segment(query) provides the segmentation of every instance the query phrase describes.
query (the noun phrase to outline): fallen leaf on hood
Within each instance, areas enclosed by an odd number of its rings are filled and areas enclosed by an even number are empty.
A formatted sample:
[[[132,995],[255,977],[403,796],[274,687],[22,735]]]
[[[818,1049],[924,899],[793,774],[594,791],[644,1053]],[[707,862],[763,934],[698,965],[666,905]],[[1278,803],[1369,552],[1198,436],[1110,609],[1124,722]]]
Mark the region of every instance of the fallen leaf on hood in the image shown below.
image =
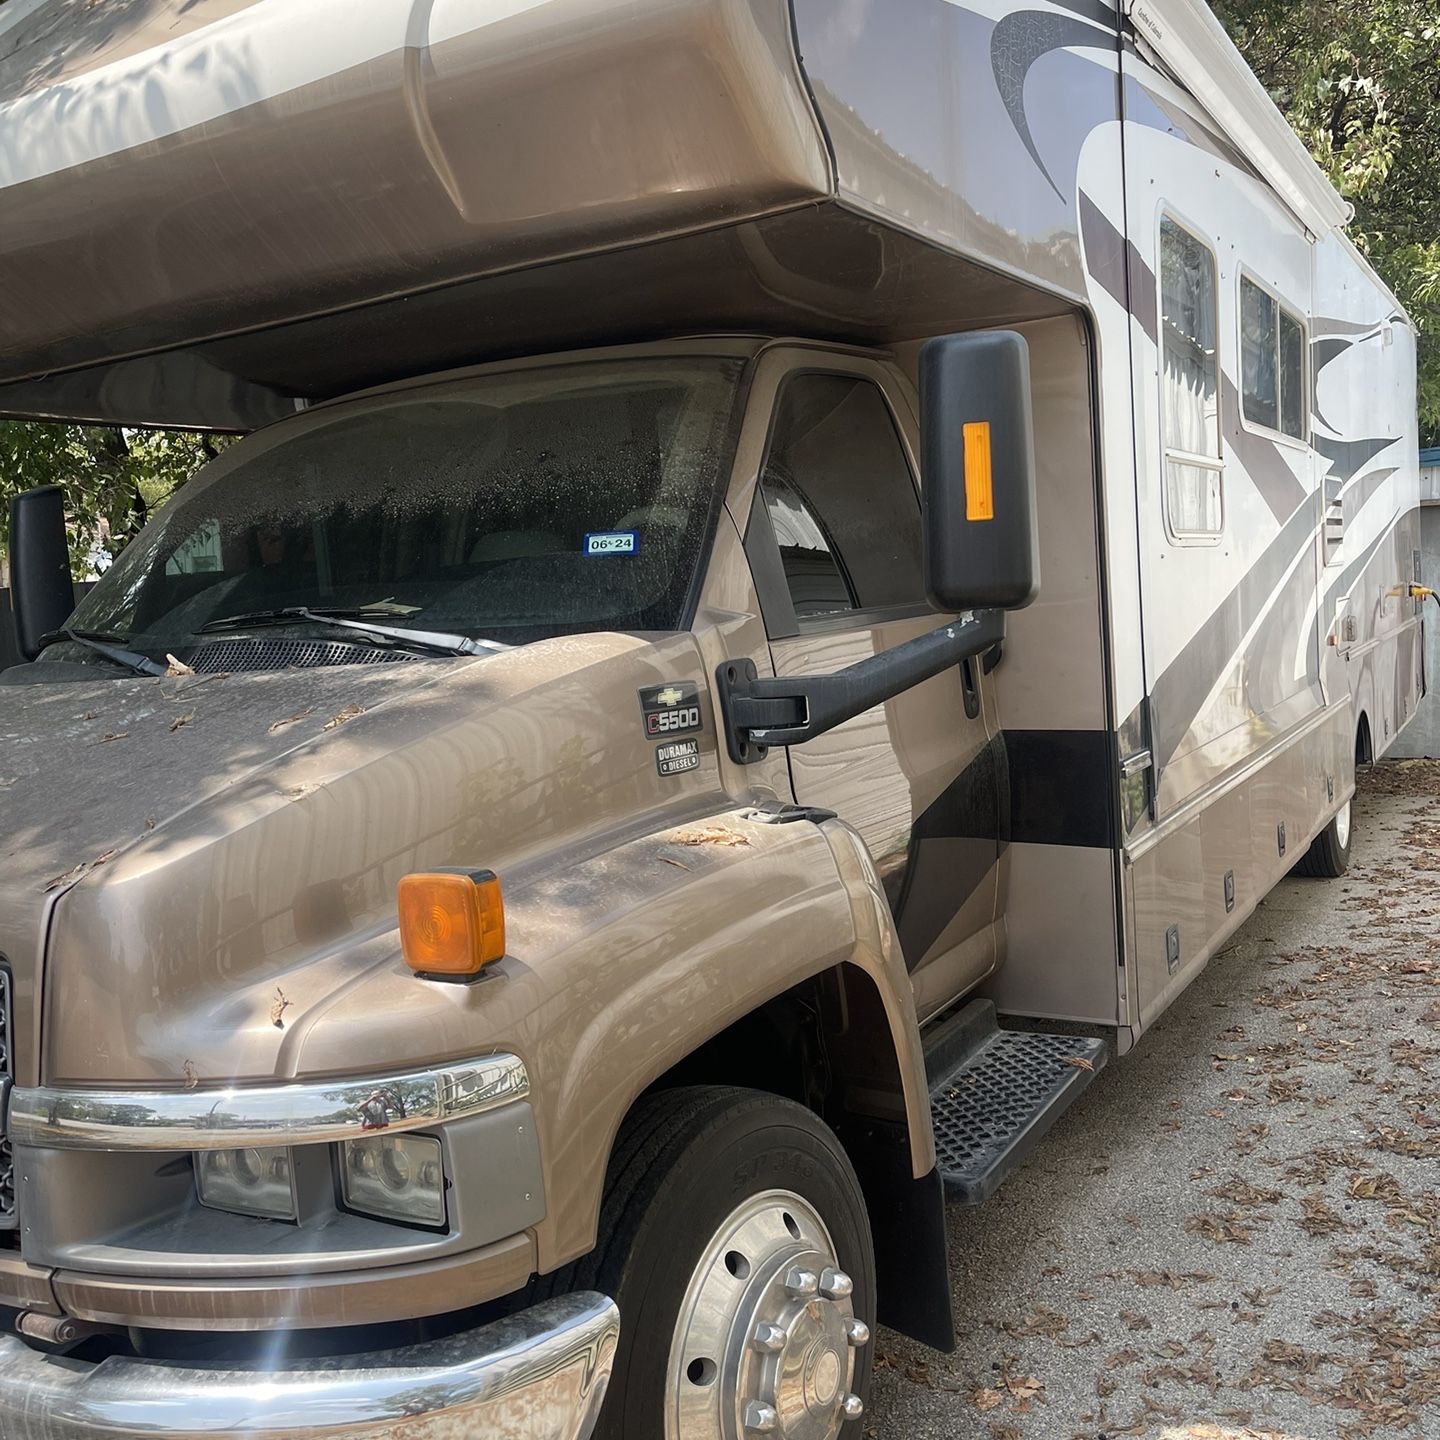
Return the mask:
[[[197,673],[194,668],[176,658],[173,654],[167,653],[166,658],[167,664],[166,677],[175,677],[193,675]]]
[[[188,715],[178,716],[173,719],[170,725],[170,731],[173,733],[181,728],[190,724],[194,718],[194,713]]]
[[[90,870],[102,866],[115,857],[119,852],[118,847],[106,852],[95,860],[82,862],[63,873],[54,877],[45,883],[42,891],[49,893],[71,882],[79,879]]]
[[[276,999],[272,1003],[270,1010],[270,1019],[273,1026],[279,1030],[284,1028],[283,1016],[286,1009],[291,1007],[292,1003],[284,995],[283,990],[276,986]]]
[[[183,1072],[185,1079],[185,1089],[194,1090],[198,1084],[198,1074],[194,1062],[187,1058],[183,1063]]]
[[[740,833],[720,826],[702,826],[676,832],[670,837],[673,843],[689,847],[712,845],[727,847],[748,847],[751,843],[747,837]]]
[[[328,731],[335,729],[363,713],[363,707],[357,704],[352,704],[347,706],[326,722],[322,729]]]
[[[274,734],[281,730],[310,716],[313,712],[313,707],[309,707],[272,723],[268,728],[268,734]]]

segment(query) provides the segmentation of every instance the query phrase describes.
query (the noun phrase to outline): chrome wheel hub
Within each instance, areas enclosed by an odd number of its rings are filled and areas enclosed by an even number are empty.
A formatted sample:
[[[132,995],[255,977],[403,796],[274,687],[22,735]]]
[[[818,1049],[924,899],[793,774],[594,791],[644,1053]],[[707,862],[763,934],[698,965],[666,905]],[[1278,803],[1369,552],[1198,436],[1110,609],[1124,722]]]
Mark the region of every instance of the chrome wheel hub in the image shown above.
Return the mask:
[[[834,1440],[843,1425],[864,1411],[852,1389],[856,1351],[870,1342],[869,1328],[853,1314],[853,1281],[839,1269],[829,1231],[811,1205],[793,1192],[773,1191],[750,1198],[726,1219],[701,1258],[678,1315],[667,1375],[666,1440],[746,1440],[767,1435],[777,1440]]]
[[[1338,843],[1342,849],[1348,847],[1351,828],[1351,802],[1347,801],[1337,813],[1335,818],[1336,828],[1336,836]]]

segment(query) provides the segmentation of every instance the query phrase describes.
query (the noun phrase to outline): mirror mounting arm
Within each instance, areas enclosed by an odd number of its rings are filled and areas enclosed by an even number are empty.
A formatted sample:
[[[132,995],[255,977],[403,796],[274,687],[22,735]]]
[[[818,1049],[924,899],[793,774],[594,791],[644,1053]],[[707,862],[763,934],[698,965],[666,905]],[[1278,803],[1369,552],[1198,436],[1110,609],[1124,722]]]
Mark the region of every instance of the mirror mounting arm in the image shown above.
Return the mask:
[[[720,713],[730,758],[739,764],[752,764],[764,757],[770,746],[799,744],[825,733],[861,713],[969,659],[985,654],[1001,644],[1005,633],[1004,611],[990,610],[965,614],[944,626],[832,674],[802,677],[759,677],[750,659],[728,661],[717,668],[716,682]]]

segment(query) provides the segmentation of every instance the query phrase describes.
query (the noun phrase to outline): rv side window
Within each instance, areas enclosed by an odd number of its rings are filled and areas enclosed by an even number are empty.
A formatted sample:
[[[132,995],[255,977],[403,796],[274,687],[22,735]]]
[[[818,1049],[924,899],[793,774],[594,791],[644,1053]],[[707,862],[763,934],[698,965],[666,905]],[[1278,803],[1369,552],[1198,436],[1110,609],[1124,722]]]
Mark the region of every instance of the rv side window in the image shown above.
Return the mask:
[[[799,621],[848,612],[924,604],[918,495],[891,413],[878,387],[870,381],[841,375],[812,373],[794,376],[784,387],[778,402],[770,449],[761,481],[761,492],[780,555],[796,617]]]
[[[1257,284],[1242,275],[1240,287],[1241,354],[1243,412],[1247,421],[1301,440],[1305,432],[1304,357],[1304,332],[1302,323]]]
[[[1218,390],[1218,294],[1215,259],[1209,248],[1167,216],[1160,225],[1163,341],[1162,405],[1165,454],[1165,506],[1168,530],[1177,539],[1219,536],[1223,527],[1223,464],[1221,459]]]

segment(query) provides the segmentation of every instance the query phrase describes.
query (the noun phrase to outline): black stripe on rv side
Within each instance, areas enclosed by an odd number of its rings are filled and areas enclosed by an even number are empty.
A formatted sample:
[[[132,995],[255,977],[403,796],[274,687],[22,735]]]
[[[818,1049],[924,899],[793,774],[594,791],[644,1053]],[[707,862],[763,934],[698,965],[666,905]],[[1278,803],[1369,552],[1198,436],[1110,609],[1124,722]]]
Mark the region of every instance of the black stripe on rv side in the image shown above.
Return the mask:
[[[914,969],[969,897],[980,887],[996,864],[1008,837],[1008,784],[1005,737],[994,737],[916,820],[911,833],[906,863],[896,892],[889,897],[907,964]]]
[[[1012,842],[1110,849],[1116,844],[1117,826],[1114,805],[1115,739],[1111,732],[1099,730],[1006,730],[1005,735],[1010,797],[1009,838]]]

